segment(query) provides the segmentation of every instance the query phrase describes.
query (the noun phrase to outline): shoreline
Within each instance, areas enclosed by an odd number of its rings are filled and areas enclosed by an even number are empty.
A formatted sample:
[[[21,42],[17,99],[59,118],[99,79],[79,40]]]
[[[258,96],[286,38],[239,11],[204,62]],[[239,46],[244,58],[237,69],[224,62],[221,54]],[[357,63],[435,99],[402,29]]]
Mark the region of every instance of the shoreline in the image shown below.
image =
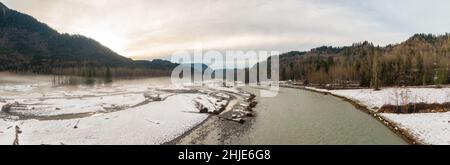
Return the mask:
[[[362,104],[356,101],[343,96],[337,95],[330,92],[323,91],[306,88],[302,86],[280,85],[280,87],[296,89],[309,91],[312,92],[319,93],[332,96],[343,100],[351,104],[357,109],[371,116],[381,123],[387,127],[393,132],[404,140],[408,143],[412,145],[426,145],[417,138],[411,134],[408,130],[400,128],[397,123],[394,122],[382,116],[378,113],[371,110],[365,105]]]
[[[234,95],[235,99],[230,100],[224,111],[219,114],[210,114],[206,119],[195,126],[191,129],[185,132],[179,136],[167,142],[160,144],[163,145],[226,145],[228,141],[232,141],[232,137],[244,132],[248,128],[250,127],[253,122],[254,117],[256,112],[251,112],[252,116],[241,117],[246,121],[242,123],[229,116],[231,116],[236,113],[235,110],[239,111],[241,109],[253,109],[251,103],[257,101],[251,97],[252,93],[246,91],[239,88],[237,89],[244,93],[249,94],[248,98],[241,95],[233,94],[229,93],[227,94]],[[247,106],[243,106],[244,103]]]
[[[207,136],[215,136],[209,134],[213,133],[217,133],[217,131],[224,132],[238,131],[243,131],[252,124],[252,121],[248,121],[243,124],[240,124],[232,121],[226,120],[216,115],[209,115],[208,118],[191,129],[174,139],[164,143],[161,145],[198,145],[197,140],[212,140],[214,144],[227,144],[222,139],[229,139],[234,135],[229,135],[225,136],[221,134],[219,139],[212,139]],[[323,91],[311,89],[300,86],[296,86],[280,85],[280,87],[287,88],[297,89],[302,90],[328,95],[335,97],[349,103],[357,109],[369,115],[385,126],[394,133],[401,138],[406,142],[411,145],[426,145],[414,136],[407,130],[401,128],[394,122],[380,115],[376,112],[372,111],[366,106],[358,102],[345,97],[334,94],[330,92]],[[237,103],[237,105],[241,103]]]

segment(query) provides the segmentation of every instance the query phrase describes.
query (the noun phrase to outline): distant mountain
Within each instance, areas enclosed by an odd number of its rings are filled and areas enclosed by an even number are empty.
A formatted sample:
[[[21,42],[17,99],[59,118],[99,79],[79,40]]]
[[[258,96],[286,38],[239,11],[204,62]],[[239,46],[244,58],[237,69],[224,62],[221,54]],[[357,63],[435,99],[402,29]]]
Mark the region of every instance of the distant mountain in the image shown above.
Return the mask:
[[[170,70],[171,70],[178,66],[180,64],[176,64],[169,61],[157,59],[154,60],[149,61],[145,60],[137,60],[133,62],[135,66],[142,67],[150,69]]]
[[[89,66],[90,67],[110,67],[115,68],[119,67],[126,68],[139,68],[165,70],[173,68],[177,65],[167,61],[157,60],[152,62],[148,61],[136,61],[122,56],[102,45],[98,42],[90,38],[84,36],[78,35],[61,34],[56,31],[45,24],[38,21],[33,17],[8,8],[0,2],[0,70],[19,71],[29,71],[37,73],[51,73],[54,68],[76,68]]]
[[[196,72],[203,72],[207,70],[211,70],[211,69],[208,65],[201,63],[183,63],[179,65],[184,68],[191,68]]]

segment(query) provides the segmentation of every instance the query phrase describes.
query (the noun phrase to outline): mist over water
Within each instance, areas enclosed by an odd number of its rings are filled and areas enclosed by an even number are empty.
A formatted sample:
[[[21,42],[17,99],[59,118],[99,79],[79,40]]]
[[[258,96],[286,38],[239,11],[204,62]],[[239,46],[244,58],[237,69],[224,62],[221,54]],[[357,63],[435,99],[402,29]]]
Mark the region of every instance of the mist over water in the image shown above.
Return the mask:
[[[135,88],[140,87],[142,88],[167,86],[171,85],[170,79],[166,77],[154,78],[147,78],[125,79],[115,79],[110,82],[105,82],[104,78],[90,78],[71,76],[60,76],[44,75],[22,74],[18,74],[6,72],[0,72],[0,94],[7,95],[22,95],[27,94],[27,92],[44,94],[54,92],[60,92],[76,90],[105,89],[110,89],[112,90],[118,88],[124,89],[129,88]]]

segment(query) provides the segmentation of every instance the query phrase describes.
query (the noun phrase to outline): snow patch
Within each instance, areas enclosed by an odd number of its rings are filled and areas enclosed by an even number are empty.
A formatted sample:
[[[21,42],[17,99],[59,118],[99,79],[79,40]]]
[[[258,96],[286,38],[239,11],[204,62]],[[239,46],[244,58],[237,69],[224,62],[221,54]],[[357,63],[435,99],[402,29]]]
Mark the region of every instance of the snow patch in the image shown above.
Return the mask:
[[[399,125],[403,129],[407,130],[413,135],[421,141],[427,144],[442,145],[450,145],[450,111],[445,113],[434,113],[412,114],[390,114],[384,113],[380,115],[390,120]]]
[[[321,92],[329,92],[332,94],[344,97],[358,102],[364,105],[373,110],[377,110],[385,105],[406,105],[410,103],[430,103],[428,104],[436,103],[440,104],[450,102],[450,88],[439,88],[441,89],[433,88],[383,88],[382,90],[376,91],[372,89],[365,89],[343,90],[331,90],[319,89],[311,87],[306,88],[309,89]]]

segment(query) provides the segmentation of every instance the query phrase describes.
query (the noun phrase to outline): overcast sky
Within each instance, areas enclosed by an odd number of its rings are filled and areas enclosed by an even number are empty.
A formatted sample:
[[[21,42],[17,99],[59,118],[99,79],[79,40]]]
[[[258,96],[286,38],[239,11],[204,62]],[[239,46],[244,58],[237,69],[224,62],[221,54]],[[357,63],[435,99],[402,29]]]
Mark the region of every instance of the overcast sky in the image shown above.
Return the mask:
[[[152,59],[170,55],[176,50],[189,50],[200,45],[205,49],[224,50],[274,50],[282,52],[293,50],[307,50],[321,45],[344,46],[360,41],[368,40],[380,45],[403,41],[415,33],[427,33],[442,34],[450,31],[450,1],[445,0],[295,0],[163,0],[38,0],[0,0],[10,8],[29,14],[61,32],[73,34],[81,34],[95,39],[122,55],[138,59]]]

